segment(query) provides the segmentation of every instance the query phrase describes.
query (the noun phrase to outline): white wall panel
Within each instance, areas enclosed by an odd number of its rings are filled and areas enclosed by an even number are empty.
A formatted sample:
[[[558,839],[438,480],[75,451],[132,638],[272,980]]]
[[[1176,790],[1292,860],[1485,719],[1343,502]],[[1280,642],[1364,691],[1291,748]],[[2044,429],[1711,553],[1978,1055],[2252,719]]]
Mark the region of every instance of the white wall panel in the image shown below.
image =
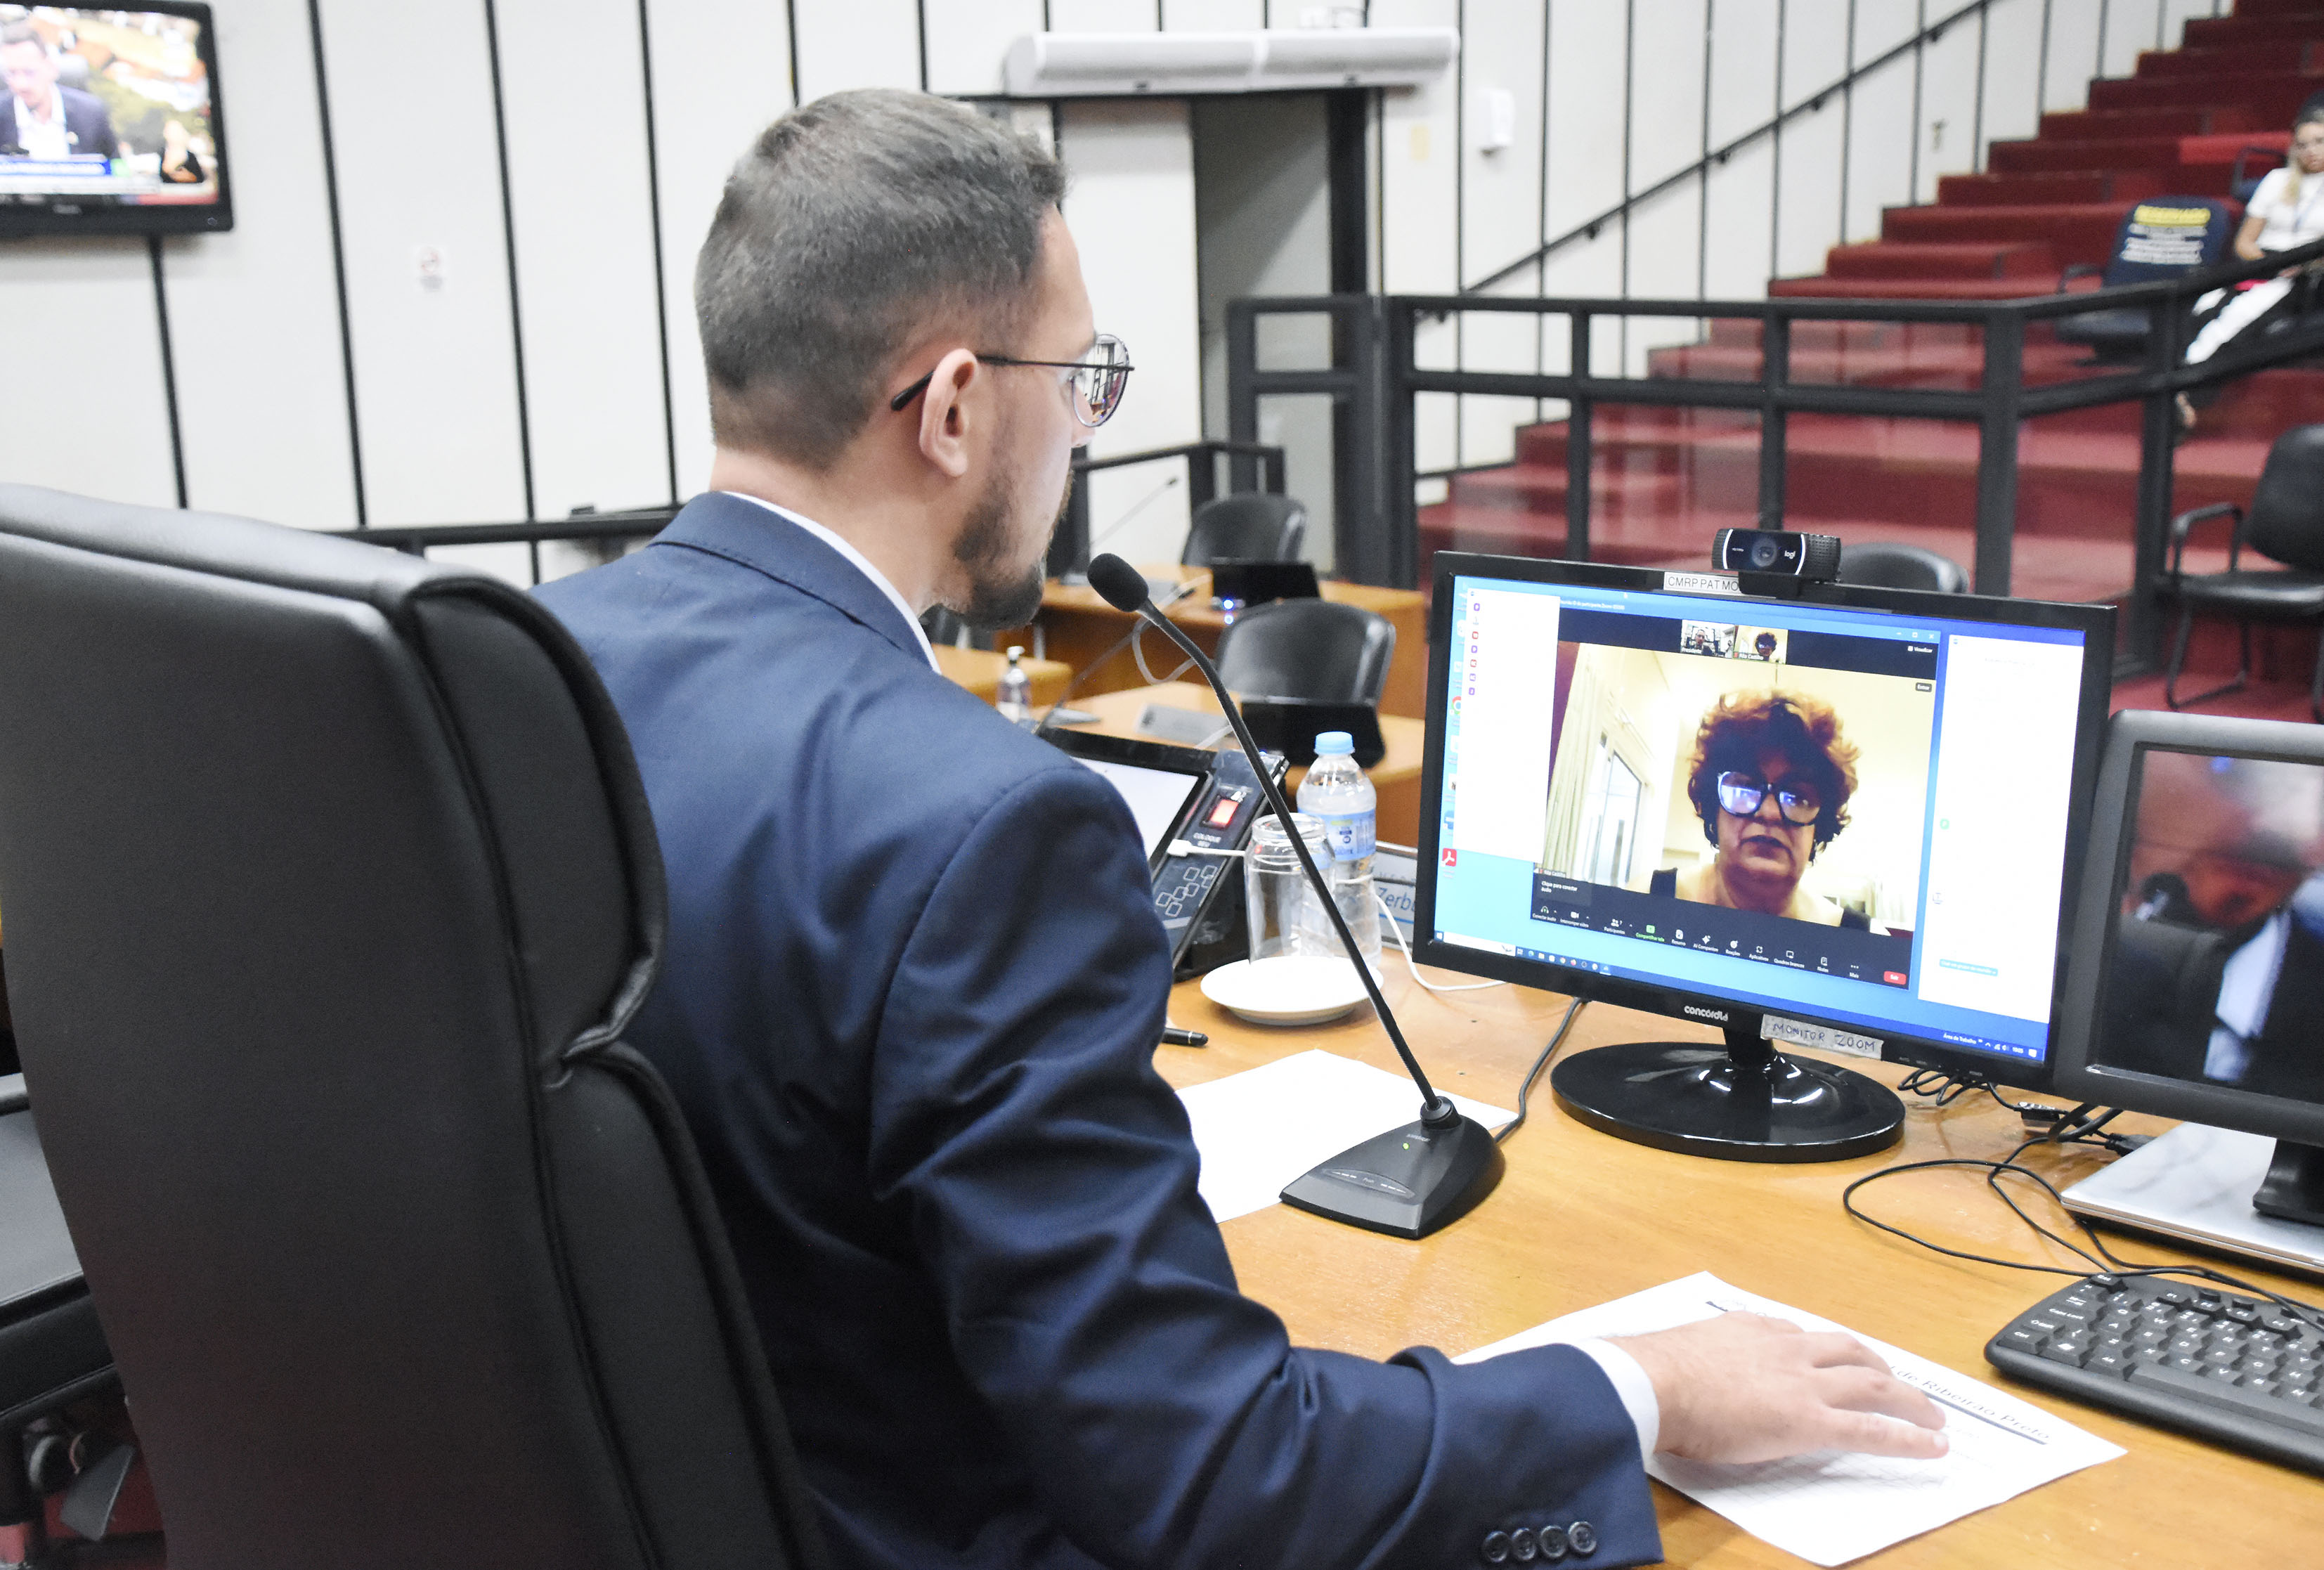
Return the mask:
[[[1852,0],[1787,0],[1784,12],[1783,94],[1786,108],[1801,104],[1840,80],[1848,70],[1849,10]]]
[[[1122,409],[1097,432],[1090,449],[1095,457],[1194,441],[1202,437],[1195,208],[1190,111],[1185,99],[1085,101],[1064,106],[1059,117],[1060,153],[1074,178],[1064,212],[1078,245],[1099,328],[1119,334],[1130,344],[1136,366]],[[1175,560],[1185,538],[1187,513],[1183,484],[1166,493],[1106,543],[1133,561]],[[1169,466],[1141,466],[1091,476],[1092,534],[1104,531],[1175,470]]]
[[[1628,294],[1635,299],[1699,299],[1701,217],[1699,188],[1692,180],[1666,196],[1635,208],[1631,221]],[[1695,339],[1701,324],[1694,319],[1658,319],[1640,317],[1628,320],[1624,346],[1628,374],[1645,375],[1649,350]]]
[[[145,243],[134,238],[14,239],[0,253],[9,322],[7,374],[0,376],[0,479],[69,490],[122,502],[172,507],[176,499],[157,320]]]
[[[1916,131],[1914,115],[1914,62],[1908,54],[1859,79],[1854,97],[1848,162],[1847,208],[1842,220],[1845,241],[1854,243],[1879,238],[1884,208],[1911,203],[1911,164]]]
[[[1709,176],[1705,227],[1708,237],[1704,268],[1705,297],[1721,300],[1752,300],[1765,297],[1769,272],[1773,226],[1772,183],[1775,167],[1773,141],[1764,138],[1733,154],[1726,164],[1713,168]]]
[[[2085,2],[2081,4],[2059,3],[2050,6],[2046,73],[2043,87],[2043,107],[2050,110],[2080,109],[2086,101],[2088,82],[2098,70],[2098,5]]]
[[[497,0],[518,282],[537,516],[555,519],[585,503],[606,510],[669,501],[672,490],[664,416],[660,328],[646,137],[645,85],[636,0]],[[586,95],[571,90],[576,80],[592,84]]]
[[[1003,63],[1008,48],[1017,38],[1043,30],[1042,0],[927,0],[923,9],[927,32],[928,88],[935,93],[962,95],[996,94],[1003,90]]]
[[[524,515],[516,376],[490,71],[482,7],[459,0],[414,0],[391,8],[358,0],[321,0],[322,28],[337,159],[365,492],[374,525],[512,520]],[[444,259],[438,285],[423,282],[415,254],[430,246]]]
[[[1171,31],[1246,31],[1268,26],[1266,0],[1161,0],[1164,29]]]
[[[2182,47],[2182,24],[2190,19],[2224,14],[2225,6],[2217,0],[2165,0],[2163,6],[2163,28],[2162,48],[2172,49]]]
[[[1911,39],[1923,26],[1921,19],[1923,0],[1854,0],[1854,65],[1862,66]]]
[[[1459,69],[1427,86],[1386,91],[1381,108],[1380,237],[1383,287],[1389,292],[1450,292],[1461,285],[1459,187],[1462,133]],[[1456,0],[1374,0],[1375,26],[1455,26],[1461,11]]]
[[[1777,214],[1777,274],[1784,277],[1822,272],[1827,248],[1839,242],[1839,190],[1843,118],[1835,97],[1822,112],[1803,115],[1785,125],[1781,143],[1780,203]]]
[[[1919,185],[1914,199],[1921,204],[1935,201],[1940,179],[1946,174],[1972,172],[1978,165],[1973,141],[1978,88],[1978,31],[1973,18],[1949,30],[1943,38],[1926,46],[1923,53],[1918,158]]]
[[[1717,0],[1711,14],[1715,24],[1711,60],[1710,141],[1717,148],[1764,125],[1776,111],[1775,80],[1777,65],[1778,23],[1783,0]]]
[[[1082,32],[1151,32],[1157,29],[1160,15],[1155,0],[1049,0],[1050,27],[1052,31]]]
[[[2155,48],[2157,6],[2149,0],[2112,0],[2103,10],[2098,74],[2107,77],[2123,77],[2134,75],[2140,51]]]
[[[792,8],[798,28],[797,54],[801,100],[806,101],[846,89],[871,87],[917,88],[921,86],[918,0],[807,0]]]
[[[697,0],[645,0],[650,15],[672,401],[681,498],[696,494],[706,485],[712,453],[706,389],[692,301],[694,265],[730,170],[761,129],[794,105],[784,7],[762,3],[712,16]]]
[[[1556,0],[1550,12],[1546,207],[1548,233],[1557,236],[1611,208],[1623,199],[1624,128],[1628,118],[1625,14],[1622,6],[1587,0]]]
[[[311,528],[352,528],[357,522],[325,174],[308,17],[304,0],[241,0],[217,12],[223,97],[230,101],[236,227],[227,234],[174,238],[167,246],[166,269],[190,504]]]
[[[1630,62],[1631,113],[1630,191],[1639,191],[1700,160],[1703,152],[1705,34],[1704,0],[1637,0]]]
[[[1542,97],[1544,49],[1544,7],[1471,7],[1463,73],[1468,125],[1462,139],[1462,282],[1466,284],[1488,276],[1534,251],[1543,241]],[[1515,102],[1516,138],[1510,146],[1488,152],[1479,146],[1488,94],[1506,91]]]
[[[2006,0],[1987,9],[1985,29],[1985,79],[1978,166],[1984,167],[1987,148],[1995,141],[2033,137],[2038,126],[2041,94],[2040,71],[2044,6],[2037,0]]]

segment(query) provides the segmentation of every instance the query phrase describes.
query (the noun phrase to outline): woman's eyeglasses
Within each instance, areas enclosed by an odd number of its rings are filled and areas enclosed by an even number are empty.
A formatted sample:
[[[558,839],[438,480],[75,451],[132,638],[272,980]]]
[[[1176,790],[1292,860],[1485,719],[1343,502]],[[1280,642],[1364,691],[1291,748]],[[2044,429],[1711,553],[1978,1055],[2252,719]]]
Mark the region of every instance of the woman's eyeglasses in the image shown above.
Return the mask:
[[[1133,369],[1122,341],[1109,335],[1099,335],[1087,359],[1074,362],[1046,362],[982,354],[976,357],[989,365],[1068,369],[1074,371],[1074,413],[1082,425],[1093,429],[1103,424],[1119,407],[1125,391],[1128,374]],[[901,411],[924,392],[934,377],[933,370],[895,395],[890,402],[891,411]]]
[[[1757,816],[1771,789],[1766,781],[1740,771],[1726,771],[1718,776],[1715,789],[1721,808],[1738,817]],[[1812,790],[1789,782],[1772,788],[1783,817],[1792,825],[1805,826],[1816,823],[1821,813],[1821,798]]]

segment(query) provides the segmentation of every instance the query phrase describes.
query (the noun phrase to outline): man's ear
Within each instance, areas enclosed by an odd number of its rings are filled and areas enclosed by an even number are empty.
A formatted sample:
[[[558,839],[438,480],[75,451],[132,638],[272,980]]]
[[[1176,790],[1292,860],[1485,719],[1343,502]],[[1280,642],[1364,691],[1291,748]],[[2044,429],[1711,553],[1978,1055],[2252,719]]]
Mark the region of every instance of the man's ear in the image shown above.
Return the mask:
[[[983,375],[983,368],[972,352],[961,347],[946,353],[937,364],[921,401],[918,446],[923,457],[941,473],[954,480],[965,475],[971,462],[967,441],[972,417],[968,392]]]

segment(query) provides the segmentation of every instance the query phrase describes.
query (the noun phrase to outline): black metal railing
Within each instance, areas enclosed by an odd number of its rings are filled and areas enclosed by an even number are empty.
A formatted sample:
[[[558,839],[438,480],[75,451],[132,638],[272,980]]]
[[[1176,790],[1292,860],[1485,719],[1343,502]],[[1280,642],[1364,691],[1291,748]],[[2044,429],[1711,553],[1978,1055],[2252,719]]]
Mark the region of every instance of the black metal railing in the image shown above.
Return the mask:
[[[1254,439],[1262,398],[1326,394],[1345,410],[1333,455],[1337,572],[1355,581],[1413,587],[1418,568],[1415,401],[1423,393],[1515,397],[1567,403],[1564,556],[1588,560],[1591,546],[1593,413],[1600,404],[1720,409],[1755,413],[1759,420],[1757,513],[1764,527],[1784,526],[1788,459],[1786,420],[1793,412],[1934,420],[1974,424],[1978,429],[1974,589],[1983,595],[2012,592],[2021,424],[2031,418],[2136,401],[2144,406],[2140,468],[2133,518],[2134,590],[2125,612],[2125,649],[2144,664],[2154,661],[2161,629],[2160,584],[2172,490],[2177,395],[2324,352],[2324,311],[2296,316],[2282,331],[2245,336],[2200,365],[2182,364],[2193,300],[2209,291],[2324,258],[2324,240],[2262,259],[2142,285],[2003,300],[1908,300],[1788,298],[1740,301],[1355,295],[1241,300],[1229,305],[1227,332],[1230,436]],[[1981,360],[1974,391],[1793,380],[1792,328],[1798,322],[1953,325],[1978,329]],[[1600,374],[1591,369],[1600,323],[1627,318],[1753,321],[1759,325],[1760,373],[1750,380]],[[1570,371],[1530,373],[1425,368],[1416,362],[1422,324],[1464,313],[1563,317],[1568,326]],[[2082,312],[2126,308],[2147,310],[2151,324],[2143,360],[2124,369],[2028,385],[2024,354],[2029,328]],[[1333,323],[1333,364],[1323,367],[1262,369],[1257,357],[1259,320],[1277,316],[1325,316]]]

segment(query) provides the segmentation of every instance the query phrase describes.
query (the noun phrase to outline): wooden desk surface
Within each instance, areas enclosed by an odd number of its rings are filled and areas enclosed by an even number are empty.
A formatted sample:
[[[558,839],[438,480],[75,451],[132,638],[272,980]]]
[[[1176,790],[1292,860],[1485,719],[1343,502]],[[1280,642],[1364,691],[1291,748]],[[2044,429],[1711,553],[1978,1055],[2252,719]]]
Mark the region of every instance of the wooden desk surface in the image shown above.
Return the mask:
[[[1005,653],[941,644],[932,646],[938,668],[946,678],[991,703],[997,697],[999,679],[1007,664]],[[1071,679],[1072,668],[1057,660],[1034,659],[1028,656],[1020,661],[1028,678],[1032,704],[1037,707],[1055,701],[1063,694]]]
[[[2286,1567],[2324,1562],[2324,1481],[2010,1382],[1982,1359],[1987,1339],[2064,1279],[1947,1259],[1861,1224],[1841,1211],[1839,1192],[1855,1178],[1896,1162],[1953,1156],[1997,1159],[2018,1141],[2018,1120],[1985,1096],[1911,1109],[1902,1146],[1854,1162],[1795,1166],[1733,1163],[1673,1155],[1594,1132],[1559,1113],[1542,1074],[1525,1124],[1507,1143],[1508,1176],[1474,1212],[1418,1243],[1345,1227],[1278,1205],[1223,1224],[1242,1289],[1282,1314],[1296,1342],[1378,1358],[1421,1344],[1457,1355],[1559,1316],[1701,1270],[1999,1385],[2126,1447],[2128,1453],[1855,1563],[1884,1570],[2130,1565]],[[1518,1078],[1554,1031],[1566,1000],[1509,986],[1440,997],[1422,992],[1393,957],[1388,994],[1416,1053],[1439,1086],[1514,1107]],[[1934,1241],[1997,1257],[2086,1268],[2019,1224],[1972,1169],[1906,1174],[1862,1192],[1865,1209]],[[1275,1030],[1241,1024],[1185,983],[1173,993],[1171,1020],[1212,1036],[1207,1048],[1157,1048],[1159,1072],[1183,1087],[1316,1047],[1399,1071],[1370,1008],[1330,1026]],[[1720,1570],[1804,1565],[1657,1482],[1654,1490],[1669,1564]],[[1562,1054],[1620,1039],[1717,1039],[1681,1022],[1595,1004],[1585,1010]],[[2102,1153],[2059,1148],[2030,1153],[2026,1162],[2061,1187],[2099,1168]],[[2109,1233],[2108,1246],[2131,1261],[2185,1262],[2193,1255]],[[2316,1301],[2317,1286],[2231,1262],[2225,1269]],[[2020,1179],[2029,1210],[2055,1223],[2063,1220]],[[2167,1123],[2126,1116],[2116,1127],[2153,1132]],[[1851,1062],[1893,1085],[1901,1070]]]
[[[1387,750],[1379,762],[1366,772],[1376,789],[1376,830],[1379,837],[1406,846],[1416,844],[1425,732],[1422,720],[1383,713],[1379,717]],[[1071,706],[1100,716],[1095,724],[1076,729],[1138,738],[1137,720],[1149,703],[1216,715],[1222,712],[1211,690],[1181,682],[1166,682],[1157,685],[1075,697]],[[1306,771],[1295,766],[1286,776],[1286,791],[1295,793]]]
[[[1382,713],[1425,718],[1427,662],[1425,597],[1416,591],[1326,580],[1320,586],[1323,598],[1363,606],[1388,617],[1397,629],[1397,642],[1381,702]],[[1093,588],[1051,580],[1045,589],[1039,616],[1046,656],[1082,671],[1127,633],[1131,617],[1108,605]],[[1208,571],[1169,565],[1144,568],[1150,577],[1176,577],[1196,586],[1167,612],[1206,652],[1213,652],[1225,623],[1223,614],[1211,606]],[[1143,682],[1132,660],[1123,653],[1093,674],[1081,690],[1086,694],[1120,690]],[[1030,630],[1006,633],[999,642],[1034,646]],[[1164,643],[1157,633],[1148,637],[1149,649]]]

